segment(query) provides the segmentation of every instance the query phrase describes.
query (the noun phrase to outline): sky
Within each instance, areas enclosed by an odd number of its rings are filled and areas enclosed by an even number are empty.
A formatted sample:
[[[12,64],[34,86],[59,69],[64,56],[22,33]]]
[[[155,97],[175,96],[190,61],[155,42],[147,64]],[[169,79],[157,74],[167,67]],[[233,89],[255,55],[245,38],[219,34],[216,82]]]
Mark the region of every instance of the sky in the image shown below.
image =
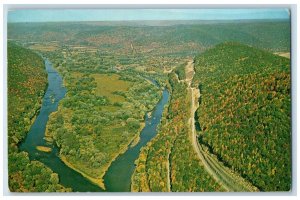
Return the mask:
[[[13,10],[8,12],[8,22],[46,22],[69,21],[115,21],[138,20],[227,20],[250,19],[289,19],[289,10],[280,8],[268,9],[262,9],[39,9]]]

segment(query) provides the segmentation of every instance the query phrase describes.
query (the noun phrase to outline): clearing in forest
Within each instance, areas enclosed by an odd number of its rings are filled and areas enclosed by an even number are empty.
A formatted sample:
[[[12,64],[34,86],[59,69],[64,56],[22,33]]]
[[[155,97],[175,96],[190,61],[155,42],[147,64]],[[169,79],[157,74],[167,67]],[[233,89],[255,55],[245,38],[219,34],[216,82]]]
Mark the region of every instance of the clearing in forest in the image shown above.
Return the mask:
[[[125,98],[124,97],[117,94],[114,94],[114,92],[119,91],[128,91],[128,90],[132,84],[131,82],[120,80],[120,76],[115,74],[111,75],[105,74],[93,74],[95,75],[91,75],[94,77],[97,84],[96,93],[96,95],[102,96],[106,96],[112,103],[119,102],[124,102],[125,100]]]

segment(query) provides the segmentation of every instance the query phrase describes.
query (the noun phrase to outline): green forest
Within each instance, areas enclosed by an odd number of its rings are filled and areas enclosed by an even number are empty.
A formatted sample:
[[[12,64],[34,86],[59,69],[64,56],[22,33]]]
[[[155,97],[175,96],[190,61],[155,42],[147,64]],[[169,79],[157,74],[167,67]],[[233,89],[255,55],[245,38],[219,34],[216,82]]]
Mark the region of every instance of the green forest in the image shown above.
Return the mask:
[[[115,25],[112,21],[109,25],[98,22],[93,23],[83,22],[78,22],[36,23],[14,23],[8,24],[8,35],[15,40],[21,40],[31,45],[33,41],[38,44],[45,43],[57,44],[63,42],[64,45],[83,46],[88,46],[101,50],[101,53],[109,53],[113,52],[114,55],[125,55],[130,58],[128,55],[135,54],[139,56],[144,56],[155,55],[155,57],[166,56],[194,56],[224,41],[234,41],[261,48],[267,49],[271,51],[289,51],[290,47],[290,22],[286,20],[271,21],[267,20],[257,21],[236,21],[222,22],[218,21],[210,23],[180,24],[161,26],[154,25],[150,26],[129,25],[126,21],[119,25]]]
[[[19,46],[12,42],[8,42],[8,124],[8,157],[9,189],[13,192],[58,192],[71,191],[71,189],[66,188],[59,184],[59,176],[39,161],[30,161],[27,152],[20,152],[18,149],[18,144],[25,138],[28,131],[41,105],[41,100],[44,94],[44,91],[47,85],[47,75],[44,69],[44,63],[42,58],[32,51]]]
[[[125,192],[196,192],[257,191],[290,191],[292,179],[291,144],[291,75],[290,44],[291,25],[289,20],[262,20],[214,21],[194,21],[180,22],[176,21],[166,21],[159,25],[144,21],[130,22],[74,22],[8,23],[8,82],[8,171],[9,189],[13,192],[77,192],[81,184],[86,183],[87,191],[100,191],[109,192],[105,178],[114,162],[130,151],[132,147],[138,147],[136,155],[128,164],[132,169],[127,179],[131,182]],[[20,145],[25,142],[27,134],[38,116],[50,84],[50,73],[56,72],[57,78],[52,80],[65,90],[64,95],[60,100],[54,95],[49,98],[56,108],[44,116],[46,129],[42,134],[41,141],[34,149],[44,149],[43,155],[40,151],[40,159],[33,159],[30,151],[20,151]],[[62,179],[70,174],[60,173],[45,162],[51,152],[59,162],[76,175],[76,179]],[[154,124],[156,119],[158,124],[149,134],[155,135],[142,145],[143,137],[142,131]],[[167,88],[169,98],[160,109],[162,116],[154,114],[165,93]],[[45,71],[46,59],[53,67],[53,71]],[[120,174],[123,168],[119,166]]]
[[[189,103],[190,95],[186,89],[186,83],[180,83],[174,72],[169,75],[169,87],[172,93],[170,104],[165,110],[158,135],[142,149],[139,158],[136,162],[137,167],[132,177],[132,183],[131,187],[133,192],[172,192],[193,192],[224,191],[221,185],[216,182],[205,170],[201,162],[192,148],[190,142],[189,133],[190,129],[188,125],[188,121],[190,113]]]
[[[51,114],[47,127],[46,136],[49,141],[55,141],[56,145],[60,148],[60,156],[83,174],[87,176],[103,188],[102,178],[113,160],[121,153],[125,152],[131,142],[139,139],[139,133],[144,126],[144,116],[146,112],[151,111],[159,99],[162,91],[150,81],[141,75],[132,76],[132,70],[125,70],[118,72],[103,67],[100,71],[97,67],[86,71],[82,65],[77,64],[78,68],[74,66],[71,61],[65,65],[57,68],[62,72],[64,80],[64,84],[68,91],[66,96],[60,103],[58,111]],[[72,60],[75,64],[79,62],[80,58],[74,56]]]
[[[289,191],[291,187],[291,95],[290,60],[270,53],[268,52],[237,43],[223,43],[209,50],[195,58],[195,67],[196,73],[193,82],[195,86],[200,88],[200,106],[197,112],[201,130],[199,133],[199,142],[209,146],[213,152],[225,163],[255,185],[262,191]]]

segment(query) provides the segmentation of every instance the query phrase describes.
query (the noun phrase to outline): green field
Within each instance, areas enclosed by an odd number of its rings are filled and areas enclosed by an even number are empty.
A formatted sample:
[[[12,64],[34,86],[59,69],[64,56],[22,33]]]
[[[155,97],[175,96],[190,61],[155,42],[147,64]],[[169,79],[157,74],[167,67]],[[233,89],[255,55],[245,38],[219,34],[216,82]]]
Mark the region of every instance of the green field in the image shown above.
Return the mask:
[[[120,102],[124,102],[125,101],[125,97],[115,94],[115,92],[127,92],[129,88],[132,84],[131,82],[120,80],[119,79],[120,76],[114,74],[109,76],[110,75],[100,74],[96,74],[92,77],[94,77],[97,84],[96,91],[96,95],[102,96],[106,96],[112,103]]]

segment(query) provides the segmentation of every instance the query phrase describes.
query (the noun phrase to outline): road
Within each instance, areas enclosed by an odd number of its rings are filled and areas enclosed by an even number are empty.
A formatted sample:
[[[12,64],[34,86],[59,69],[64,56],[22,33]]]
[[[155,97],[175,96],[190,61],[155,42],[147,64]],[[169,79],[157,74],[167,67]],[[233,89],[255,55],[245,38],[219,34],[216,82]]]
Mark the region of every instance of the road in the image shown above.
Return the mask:
[[[200,96],[200,89],[191,87],[191,83],[193,79],[194,74],[195,74],[193,61],[189,61],[186,67],[186,77],[185,82],[186,80],[188,86],[188,90],[190,90],[191,98],[191,116],[189,120],[189,123],[191,127],[191,137],[190,137],[193,147],[205,169],[214,177],[216,181],[222,185],[225,190],[230,191],[241,192],[245,192],[260,191],[250,183],[229,168],[223,165],[223,163],[218,160],[216,156],[210,153],[206,150],[199,144],[196,132],[194,115],[199,106],[199,102],[198,100]]]

